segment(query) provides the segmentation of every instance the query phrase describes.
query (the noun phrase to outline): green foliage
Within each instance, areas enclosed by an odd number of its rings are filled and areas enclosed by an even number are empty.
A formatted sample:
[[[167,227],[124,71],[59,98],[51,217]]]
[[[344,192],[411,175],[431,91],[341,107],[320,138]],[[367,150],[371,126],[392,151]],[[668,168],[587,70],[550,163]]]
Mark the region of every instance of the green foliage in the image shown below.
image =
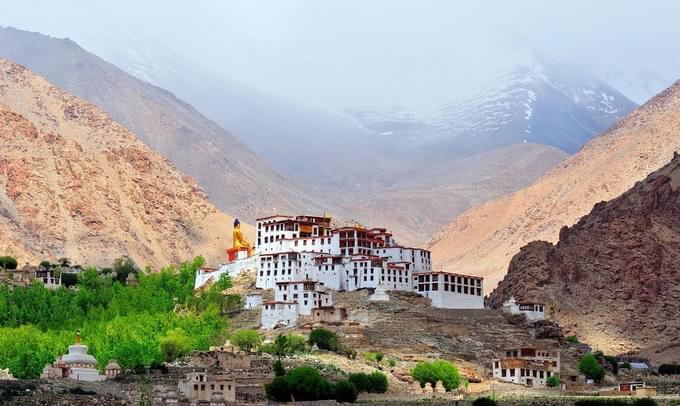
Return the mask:
[[[335,333],[327,329],[322,328],[319,328],[312,330],[309,336],[309,346],[316,344],[319,349],[337,352],[341,349],[340,341]]]
[[[170,330],[164,337],[160,338],[160,345],[161,351],[164,361],[169,362],[173,361],[178,358],[186,355],[191,351],[194,346],[193,340],[188,336],[184,330],[180,328],[175,328],[177,329]]]
[[[618,399],[596,398],[592,398],[588,399],[584,399],[578,400],[573,404],[576,406],[636,406],[656,406],[656,402],[650,399],[654,403],[644,403],[647,400],[644,398],[635,400],[633,403],[626,399]],[[642,403],[637,403],[641,401]]]
[[[272,344],[265,344],[260,347],[260,351],[280,357],[289,356],[298,353],[303,353],[308,351],[307,343],[304,337],[300,335],[292,333],[287,334],[280,334]]]
[[[680,375],[680,365],[676,364],[661,364],[658,369],[659,374],[664,375]],[[628,368],[630,368],[630,364],[628,364]]]
[[[497,404],[495,400],[491,398],[487,397],[481,397],[476,399],[472,402],[472,406],[496,406]]]
[[[579,342],[579,341],[576,335],[570,335],[572,336],[567,336],[566,339],[567,342],[578,344]]]
[[[637,399],[633,402],[633,406],[657,406],[657,402],[653,399],[648,397],[646,398],[641,398]]]
[[[123,257],[115,260],[112,269],[112,271],[116,273],[115,280],[123,284],[127,284],[127,279],[130,274],[138,274],[139,270],[132,260],[127,257]]]
[[[587,378],[592,379],[596,381],[600,381],[604,377],[605,373],[604,369],[598,362],[594,354],[588,353],[581,360],[579,364],[579,371],[584,374]]]
[[[364,356],[367,360],[379,363],[384,359],[384,353],[383,353],[379,351],[370,351],[365,353],[364,352]]]
[[[6,269],[4,270],[10,269],[12,270],[17,269],[18,263],[16,259],[10,256],[0,256],[0,268]]]
[[[343,380],[336,383],[334,387],[334,397],[336,401],[346,403],[354,403],[358,397],[358,393],[357,389],[353,383],[347,380]]]
[[[287,402],[291,400],[291,390],[286,376],[276,376],[271,383],[265,385],[265,392],[268,398],[280,402]]]
[[[368,374],[364,373],[351,373],[348,377],[348,381],[352,382],[356,389],[360,392],[369,392],[370,386],[369,377],[368,379]]]
[[[211,345],[222,341],[226,322],[219,310],[218,303],[202,303],[199,309],[193,295],[194,273],[203,264],[203,259],[199,257],[192,261],[181,264],[179,268],[170,267],[153,274],[139,273],[139,285],[125,286],[119,282],[100,276],[96,269],[87,269],[80,275],[78,290],[66,289],[49,290],[37,283],[24,288],[18,287],[11,290],[5,286],[0,286],[0,368],[9,368],[13,375],[19,378],[37,378],[45,364],[53,362],[56,356],[64,353],[69,345],[73,343],[75,332],[80,331],[83,342],[88,345],[90,353],[97,359],[99,369],[104,368],[110,359],[116,359],[122,367],[128,369],[159,364],[172,355],[185,353],[189,349],[206,349]],[[62,283],[67,274],[62,274]]]
[[[280,359],[277,359],[274,364],[273,366],[273,370],[275,374],[275,376],[284,376],[286,373],[285,369]]]
[[[558,387],[560,384],[560,379],[559,375],[551,375],[551,376],[547,378],[546,383],[548,387]]]
[[[333,389],[327,380],[321,376],[317,369],[310,367],[301,367],[291,370],[286,376],[292,394],[296,401],[309,401],[327,399],[333,398]]]
[[[421,362],[416,365],[411,374],[414,379],[419,381],[423,387],[426,382],[430,382],[434,388],[436,381],[441,380],[446,390],[450,391],[458,388],[461,382],[460,374],[457,367],[453,364],[444,360],[436,360],[431,362]]]
[[[78,274],[74,273],[61,272],[61,277],[62,285],[66,288],[73,286],[76,286],[78,282]]]
[[[52,265],[49,261],[45,260],[44,260],[39,263],[39,265],[40,267],[45,268],[51,268],[52,266]]]
[[[613,374],[616,375],[618,374],[619,367],[617,358],[616,357],[612,356],[603,355],[604,360],[608,362],[611,366]]]
[[[387,361],[389,366],[391,367],[395,367],[397,363],[397,361],[393,358],[389,358]]]
[[[237,347],[242,351],[246,352],[250,352],[254,349],[260,346],[262,342],[262,335],[258,331],[250,329],[239,329],[234,332],[230,337],[231,343]]]

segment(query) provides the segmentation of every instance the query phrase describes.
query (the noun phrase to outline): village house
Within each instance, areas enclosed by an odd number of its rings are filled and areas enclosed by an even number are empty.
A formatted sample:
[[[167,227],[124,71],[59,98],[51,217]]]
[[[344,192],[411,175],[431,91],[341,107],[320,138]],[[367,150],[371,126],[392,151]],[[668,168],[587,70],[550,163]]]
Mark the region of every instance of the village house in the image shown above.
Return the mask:
[[[521,314],[525,315],[526,319],[531,321],[536,320],[545,320],[545,305],[541,303],[525,302],[517,302],[513,296],[507,301],[503,304],[502,309],[506,312],[512,314]]]
[[[195,288],[199,288],[209,282],[217,280],[222,274],[236,275],[251,268],[256,274],[256,289],[274,289],[275,300],[262,302],[261,327],[267,329],[298,324],[301,317],[311,316],[312,321],[338,323],[347,315],[346,310],[334,308],[331,292],[364,289],[380,290],[376,300],[387,300],[386,291],[415,292],[430,299],[434,308],[483,309],[483,278],[442,271],[432,271],[431,253],[427,250],[399,245],[385,228],[367,228],[358,225],[333,228],[331,218],[327,216],[295,216],[275,215],[256,219],[256,234],[255,255],[248,257],[248,250],[243,249],[237,252],[228,251],[230,261],[216,269],[204,268],[197,273]],[[250,295],[246,299],[246,308],[257,308],[262,300]]]
[[[212,374],[207,372],[191,372],[186,375],[186,379],[178,383],[178,390],[184,397],[193,401],[203,401],[207,402],[214,401],[236,402],[236,386],[234,380],[228,377],[216,374]]]
[[[548,377],[560,373],[560,358],[559,349],[548,350],[533,348],[506,349],[504,358],[493,360],[492,363],[493,377],[503,381],[533,387],[541,387],[546,386]]]

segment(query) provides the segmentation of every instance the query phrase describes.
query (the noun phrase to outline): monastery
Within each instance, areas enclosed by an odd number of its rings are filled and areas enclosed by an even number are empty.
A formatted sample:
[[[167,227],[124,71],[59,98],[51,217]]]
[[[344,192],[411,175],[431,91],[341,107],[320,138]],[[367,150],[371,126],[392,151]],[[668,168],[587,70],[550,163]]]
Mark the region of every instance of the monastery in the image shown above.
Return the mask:
[[[432,267],[430,251],[399,245],[385,228],[367,228],[360,226],[332,228],[332,218],[325,216],[294,216],[276,215],[256,219],[256,243],[253,248],[242,236],[238,219],[234,225],[234,247],[227,250],[228,262],[217,269],[203,268],[197,273],[195,285],[197,289],[209,282],[218,280],[221,275],[226,273],[233,277],[250,270],[255,270],[257,278],[256,285],[258,289],[270,289],[274,291],[274,300],[261,302],[262,310],[261,327],[267,329],[280,325],[295,325],[300,316],[310,316],[316,321],[336,322],[344,315],[344,309],[334,308],[332,292],[365,289],[377,290],[380,300],[388,300],[389,291],[414,292],[431,299],[433,307],[459,309],[480,309],[484,308],[483,289],[483,278],[436,270]],[[250,293],[246,305],[251,308],[261,305],[256,293]]]

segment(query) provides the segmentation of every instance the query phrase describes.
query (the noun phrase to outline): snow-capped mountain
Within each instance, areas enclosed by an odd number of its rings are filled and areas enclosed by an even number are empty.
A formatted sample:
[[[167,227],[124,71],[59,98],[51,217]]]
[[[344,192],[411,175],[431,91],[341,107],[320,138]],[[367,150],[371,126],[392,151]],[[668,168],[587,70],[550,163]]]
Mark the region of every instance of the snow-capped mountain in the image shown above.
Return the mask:
[[[444,145],[447,153],[455,152],[466,154],[488,150],[503,146],[527,142],[554,146],[570,153],[575,152],[581,145],[631,111],[637,105],[615,89],[598,79],[572,68],[544,58],[534,58],[531,63],[516,67],[506,74],[480,88],[473,94],[429,112],[415,112],[397,108],[385,109],[347,109],[347,113],[353,117],[364,127],[372,130],[381,136],[389,136],[397,139],[415,141],[422,145],[433,144],[440,148]]]

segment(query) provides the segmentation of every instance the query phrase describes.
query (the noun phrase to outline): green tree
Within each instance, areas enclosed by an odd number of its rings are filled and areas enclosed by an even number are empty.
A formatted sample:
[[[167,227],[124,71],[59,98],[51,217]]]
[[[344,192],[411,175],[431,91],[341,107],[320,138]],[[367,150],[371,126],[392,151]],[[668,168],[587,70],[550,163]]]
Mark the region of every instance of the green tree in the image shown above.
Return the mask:
[[[10,256],[0,256],[0,267],[5,270],[12,270],[17,269],[18,263],[16,259]]]
[[[558,387],[560,384],[560,379],[559,375],[551,375],[551,376],[547,378],[546,383],[548,387]]]
[[[604,369],[598,362],[596,358],[592,353],[587,353],[581,360],[579,364],[579,371],[584,374],[587,378],[592,379],[599,382],[604,377],[605,373]]]
[[[334,386],[334,399],[339,402],[348,403],[354,403],[358,397],[358,393],[357,389],[353,383],[347,380],[343,380],[338,382]]]
[[[271,383],[265,385],[265,392],[268,398],[280,402],[287,402],[291,400],[291,390],[286,376],[276,376]]]
[[[370,392],[371,386],[369,379],[368,374],[364,373],[352,373],[348,375],[348,380],[353,383],[355,387],[359,392],[363,392],[365,393]]]
[[[321,349],[336,352],[341,349],[340,341],[335,333],[327,329],[321,328],[316,329],[312,330],[309,336],[309,345],[311,346],[316,344],[319,349]]]
[[[416,365],[411,374],[414,379],[419,381],[423,385],[429,381],[434,388],[437,381],[441,380],[446,390],[450,391],[458,388],[461,382],[460,374],[457,367],[453,364],[444,360],[436,360],[431,362],[421,362]]]
[[[127,284],[127,279],[130,274],[138,274],[139,270],[135,263],[128,257],[122,257],[115,260],[112,266],[112,271],[116,273],[115,279],[122,284]]]
[[[386,375],[378,371],[374,371],[368,375],[369,387],[369,392],[374,393],[385,393],[388,388],[388,381]]]
[[[292,395],[296,401],[312,401],[316,400],[329,399],[333,397],[333,389],[327,380],[321,376],[317,369],[310,367],[299,367],[288,372],[286,376]]]
[[[159,339],[161,351],[164,361],[169,362],[173,361],[178,358],[186,355],[191,351],[194,346],[193,341],[186,333],[183,329],[179,328],[168,331],[168,333]]]
[[[476,399],[472,402],[472,406],[496,406],[497,404],[495,400],[491,398],[487,397],[481,397]]]
[[[579,341],[576,335],[570,335],[572,336],[567,336],[566,339],[567,342],[578,344],[579,342]]]
[[[246,352],[250,352],[254,349],[260,346],[262,342],[262,335],[258,331],[250,329],[240,329],[231,334],[230,340],[232,344],[236,346],[242,351]]]
[[[285,368],[284,368],[283,364],[280,359],[277,359],[274,363],[273,368],[274,374],[275,372],[275,376],[285,376],[286,374]]]

